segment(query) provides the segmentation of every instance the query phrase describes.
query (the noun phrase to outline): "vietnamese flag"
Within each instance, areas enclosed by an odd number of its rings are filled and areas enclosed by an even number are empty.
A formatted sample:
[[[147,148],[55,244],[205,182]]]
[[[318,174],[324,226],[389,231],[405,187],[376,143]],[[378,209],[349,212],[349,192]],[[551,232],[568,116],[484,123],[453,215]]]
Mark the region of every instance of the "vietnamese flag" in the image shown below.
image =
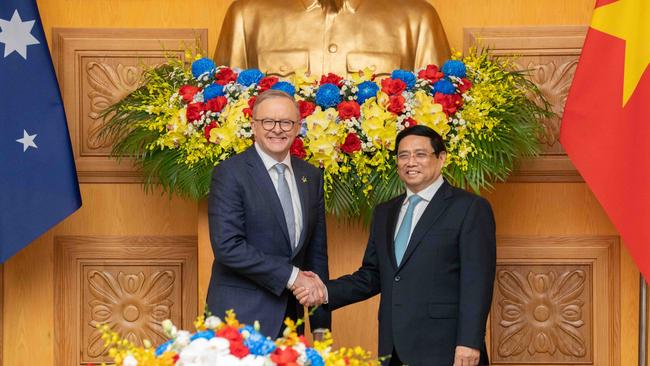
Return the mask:
[[[650,0],[598,0],[569,95],[563,117],[560,141],[571,159],[613,222],[644,277],[650,280],[650,72],[647,67],[650,62]]]

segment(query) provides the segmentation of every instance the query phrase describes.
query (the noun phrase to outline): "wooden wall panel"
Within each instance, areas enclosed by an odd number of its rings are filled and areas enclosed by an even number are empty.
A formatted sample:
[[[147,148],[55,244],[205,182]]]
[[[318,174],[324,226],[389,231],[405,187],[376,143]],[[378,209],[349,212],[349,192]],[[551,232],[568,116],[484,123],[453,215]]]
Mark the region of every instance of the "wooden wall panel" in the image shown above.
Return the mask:
[[[61,88],[80,182],[118,182],[141,181],[140,177],[132,165],[125,161],[120,164],[109,156],[113,142],[99,135],[104,122],[100,115],[106,108],[122,99],[141,85],[143,67],[160,64],[170,57],[184,59],[186,49],[207,49],[207,29],[120,29],[54,28],[53,33],[53,59]]]
[[[169,319],[184,329],[190,328],[197,314],[196,309],[197,263],[196,237],[165,236],[149,237],[60,236],[55,238],[55,361],[57,365],[75,365],[110,361],[107,349],[96,326],[105,324],[125,338],[140,346],[145,338],[157,345],[165,340],[161,326],[162,320]]]
[[[527,72],[551,107],[556,116],[542,121],[544,130],[540,140],[542,144],[542,151],[539,157],[521,160],[517,168],[507,181],[550,182],[578,182],[583,180],[560,145],[559,138],[561,119],[571,83],[574,75],[586,32],[586,26],[545,26],[529,27],[509,27],[469,28],[465,29],[464,51],[474,48],[486,50],[494,56],[512,58],[518,69]]]

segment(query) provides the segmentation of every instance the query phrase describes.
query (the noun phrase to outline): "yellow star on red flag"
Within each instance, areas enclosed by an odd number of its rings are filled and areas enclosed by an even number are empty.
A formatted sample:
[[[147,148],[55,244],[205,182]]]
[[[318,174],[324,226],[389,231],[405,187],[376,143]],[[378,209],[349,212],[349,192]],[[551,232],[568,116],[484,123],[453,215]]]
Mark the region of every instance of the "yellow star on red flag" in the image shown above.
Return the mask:
[[[625,56],[623,98],[623,107],[633,94],[643,74],[650,63],[650,0],[620,0],[615,2],[596,8],[593,15],[591,27],[602,32],[612,35],[625,41]]]

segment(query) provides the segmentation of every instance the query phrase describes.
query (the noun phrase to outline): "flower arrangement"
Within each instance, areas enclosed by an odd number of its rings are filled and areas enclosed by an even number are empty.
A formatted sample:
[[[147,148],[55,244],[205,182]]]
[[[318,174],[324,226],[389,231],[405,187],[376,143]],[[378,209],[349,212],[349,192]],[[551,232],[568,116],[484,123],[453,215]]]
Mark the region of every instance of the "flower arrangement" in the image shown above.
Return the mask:
[[[304,336],[299,336],[295,330],[303,321],[294,322],[288,318],[285,322],[286,327],[283,336],[274,341],[260,333],[258,322],[254,326],[239,324],[235,314],[231,309],[226,315],[223,321],[216,316],[201,316],[195,321],[196,333],[179,330],[168,319],[162,323],[163,329],[169,340],[155,348],[147,341],[143,347],[137,347],[126,339],[122,339],[106,325],[100,326],[103,341],[109,345],[109,355],[115,362],[117,366],[211,366],[215,365],[238,366],[331,366],[337,365],[364,366],[378,366],[380,360],[371,357],[369,353],[358,347],[333,350],[331,334],[327,333],[323,341],[315,341],[311,348]]]
[[[332,73],[316,78],[299,69],[287,80],[265,75],[258,69],[237,70],[215,65],[212,60],[188,54],[194,61],[189,65],[179,60],[171,60],[161,66],[146,70],[143,85],[105,112],[106,123],[102,132],[114,138],[113,156],[133,156],[144,176],[145,186],[160,184],[165,191],[200,200],[208,194],[212,168],[221,161],[244,150],[253,143],[250,121],[256,95],[268,89],[278,89],[294,96],[300,106],[301,130],[291,148],[291,154],[321,168],[324,173],[327,210],[335,215],[351,217],[369,213],[374,206],[402,192],[403,187],[396,173],[393,154],[396,133],[417,124],[427,125],[440,134],[447,144],[448,156],[443,174],[452,184],[477,191],[490,186],[492,181],[503,181],[511,171],[517,158],[536,154],[538,150],[539,119],[550,115],[548,104],[538,106],[531,96],[546,103],[533,84],[513,68],[508,60],[492,59],[485,53],[472,52],[463,58],[458,54],[441,67],[433,65],[414,71],[394,70],[389,77],[378,79],[368,68],[347,79]]]

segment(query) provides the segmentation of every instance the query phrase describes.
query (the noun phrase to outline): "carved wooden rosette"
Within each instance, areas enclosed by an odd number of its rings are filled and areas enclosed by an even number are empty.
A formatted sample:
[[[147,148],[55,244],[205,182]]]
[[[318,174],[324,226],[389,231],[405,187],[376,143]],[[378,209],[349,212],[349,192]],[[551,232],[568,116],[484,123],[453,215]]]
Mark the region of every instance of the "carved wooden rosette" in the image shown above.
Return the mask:
[[[529,365],[533,364],[554,365],[582,364],[593,365],[618,365],[620,336],[616,324],[619,314],[619,303],[610,299],[618,299],[619,257],[618,237],[596,236],[535,237],[507,236],[498,238],[497,256],[498,260],[493,300],[488,331],[489,335],[491,362],[495,365]]]
[[[137,345],[143,345],[144,339],[160,345],[165,339],[161,325],[163,320],[170,319],[182,329],[192,329],[192,323],[196,316],[197,304],[197,237],[174,236],[156,237],[117,237],[86,236],[82,237],[55,237],[55,338],[57,342],[55,349],[55,358],[60,365],[110,362],[105,345],[97,328],[98,325],[105,324],[124,338]]]
[[[118,163],[109,156],[113,142],[99,136],[99,131],[104,121],[99,117],[104,109],[120,100],[141,85],[143,68],[163,63],[170,57],[184,59],[186,50],[207,50],[207,29],[107,29],[53,28],[53,59],[62,93],[78,173],[80,182],[100,182],[105,183],[142,181],[132,165],[127,162]]]
[[[517,69],[528,73],[530,79],[539,89],[541,93],[550,104],[552,111],[558,116],[541,121],[543,125],[543,134],[539,137],[543,147],[540,157],[522,160],[508,181],[547,182],[569,182],[582,181],[581,177],[566,155],[559,142],[561,119],[568,94],[578,62],[587,28],[583,26],[529,26],[521,27],[465,28],[464,52],[473,47],[486,50],[494,56],[514,58]]]

